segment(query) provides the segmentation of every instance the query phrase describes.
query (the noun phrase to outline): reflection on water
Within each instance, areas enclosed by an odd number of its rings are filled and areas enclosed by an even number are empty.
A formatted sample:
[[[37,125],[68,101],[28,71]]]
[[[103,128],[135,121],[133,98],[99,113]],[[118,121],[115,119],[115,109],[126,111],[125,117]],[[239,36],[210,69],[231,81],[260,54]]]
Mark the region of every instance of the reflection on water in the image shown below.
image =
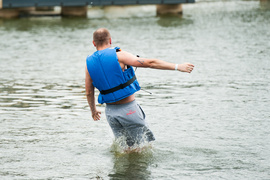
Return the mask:
[[[123,179],[127,178],[132,180],[139,179],[145,180],[150,178],[151,176],[151,172],[149,168],[150,165],[152,165],[153,159],[153,153],[150,148],[145,150],[139,153],[134,153],[136,152],[130,153],[116,153],[115,152],[113,161],[114,161],[113,171],[108,175],[112,180]]]
[[[0,83],[0,89],[2,97],[0,101],[0,107],[6,108],[11,107],[32,109],[40,107],[48,106],[52,106],[55,108],[61,108],[66,109],[73,108],[77,105],[71,101],[76,100],[76,96],[81,96],[81,93],[83,93],[83,87],[78,85],[69,85],[65,86],[58,84],[49,84],[43,83],[42,85],[32,84],[12,84],[8,85],[6,84]]]
[[[194,21],[191,18],[187,17],[183,17],[182,15],[176,16],[170,16],[166,15],[168,16],[162,15],[164,16],[160,16],[159,20],[157,22],[160,26],[165,27],[176,27],[187,26],[193,24]]]
[[[270,126],[269,101],[270,45],[267,38],[269,37],[270,11],[261,10],[258,1],[214,1],[212,2],[202,2],[184,6],[184,13],[182,17],[157,17],[153,15],[134,15],[118,18],[121,12],[112,17],[108,16],[110,8],[90,19],[48,18],[26,18],[0,21],[0,179],[132,179],[209,179],[268,179],[270,166],[269,142]],[[113,140],[113,135],[105,118],[104,105],[98,106],[102,113],[101,121],[93,122],[84,93],[84,77],[85,57],[95,51],[91,43],[93,31],[99,27],[106,27],[112,31],[113,45],[144,57],[163,59],[175,63],[190,62],[195,64],[194,72],[189,74],[138,68],[136,74],[142,88],[153,94],[142,91],[137,93],[137,100],[145,111],[148,123],[156,138],[153,149],[140,153],[123,154],[109,151]],[[151,8],[143,12],[153,11]]]

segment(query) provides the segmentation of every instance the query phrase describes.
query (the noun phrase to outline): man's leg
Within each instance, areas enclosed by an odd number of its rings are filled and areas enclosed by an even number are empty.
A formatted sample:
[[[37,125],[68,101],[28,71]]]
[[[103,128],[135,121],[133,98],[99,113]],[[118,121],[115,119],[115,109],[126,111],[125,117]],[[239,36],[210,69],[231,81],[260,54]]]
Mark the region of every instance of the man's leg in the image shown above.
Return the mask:
[[[129,103],[120,105],[107,105],[106,108],[106,114],[108,122],[109,123],[116,138],[116,139],[125,137],[126,143],[128,146],[132,146],[135,144],[140,144],[144,142],[154,141],[155,139],[153,134],[148,127],[145,121],[145,115],[142,109],[139,104],[135,101]]]
[[[145,142],[154,141],[155,139],[153,134],[149,128],[148,127],[145,120],[145,114],[139,104],[137,104],[135,100],[134,102],[129,104],[124,108],[122,110],[121,117],[119,121],[125,129],[127,133],[127,142],[128,146],[139,145]]]

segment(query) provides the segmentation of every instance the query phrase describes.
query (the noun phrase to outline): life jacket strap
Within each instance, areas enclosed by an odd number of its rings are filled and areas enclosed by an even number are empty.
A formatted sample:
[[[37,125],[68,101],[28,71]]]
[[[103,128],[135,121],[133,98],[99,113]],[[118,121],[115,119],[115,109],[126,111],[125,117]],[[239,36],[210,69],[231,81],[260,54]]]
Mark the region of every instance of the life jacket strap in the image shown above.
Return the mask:
[[[111,93],[112,93],[121,89],[123,89],[131,84],[136,80],[136,76],[134,75],[132,78],[125,83],[123,84],[121,84],[113,88],[106,90],[101,90],[100,93],[104,95]]]

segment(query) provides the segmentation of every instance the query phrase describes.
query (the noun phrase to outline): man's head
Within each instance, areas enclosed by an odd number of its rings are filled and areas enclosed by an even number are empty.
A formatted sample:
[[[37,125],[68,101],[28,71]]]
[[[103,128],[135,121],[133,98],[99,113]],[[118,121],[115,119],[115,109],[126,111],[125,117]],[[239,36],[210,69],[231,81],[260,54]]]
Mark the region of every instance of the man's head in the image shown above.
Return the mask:
[[[93,34],[93,43],[95,47],[100,47],[104,46],[108,44],[111,44],[111,36],[109,32],[106,28],[99,28],[101,29],[97,29]]]

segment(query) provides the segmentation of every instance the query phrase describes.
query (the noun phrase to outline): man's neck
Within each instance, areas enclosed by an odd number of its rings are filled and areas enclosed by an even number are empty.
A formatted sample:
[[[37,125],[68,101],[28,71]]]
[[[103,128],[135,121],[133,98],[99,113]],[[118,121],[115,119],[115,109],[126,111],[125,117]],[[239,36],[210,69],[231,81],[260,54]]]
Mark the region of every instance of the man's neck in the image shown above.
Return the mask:
[[[105,45],[96,47],[96,48],[98,51],[106,49],[111,47],[111,44],[107,44]]]

